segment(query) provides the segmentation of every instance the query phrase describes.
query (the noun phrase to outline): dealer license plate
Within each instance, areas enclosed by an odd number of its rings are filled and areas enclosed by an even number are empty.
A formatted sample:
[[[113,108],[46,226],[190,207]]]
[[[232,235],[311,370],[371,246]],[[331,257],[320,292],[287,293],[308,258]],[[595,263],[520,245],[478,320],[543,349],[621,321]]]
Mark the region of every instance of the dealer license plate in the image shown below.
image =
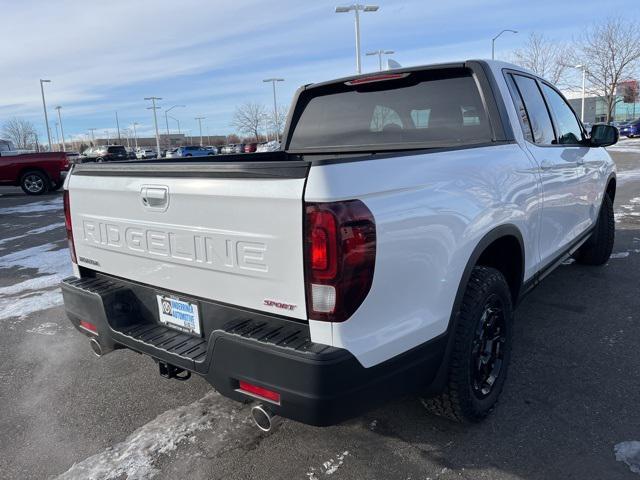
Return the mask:
[[[159,319],[161,323],[178,330],[191,334],[201,335],[201,331],[198,308],[197,304],[181,300],[171,296],[161,295],[157,295],[157,299],[159,311]]]

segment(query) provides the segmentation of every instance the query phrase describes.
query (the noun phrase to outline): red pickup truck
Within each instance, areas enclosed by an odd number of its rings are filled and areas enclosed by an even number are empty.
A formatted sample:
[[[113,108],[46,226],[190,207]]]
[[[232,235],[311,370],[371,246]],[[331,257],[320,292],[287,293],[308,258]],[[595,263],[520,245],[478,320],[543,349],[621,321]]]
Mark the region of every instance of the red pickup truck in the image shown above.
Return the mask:
[[[40,195],[52,190],[56,190],[62,187],[70,166],[66,153],[62,152],[30,153],[20,153],[9,150],[0,150],[0,186],[20,186],[27,195]]]

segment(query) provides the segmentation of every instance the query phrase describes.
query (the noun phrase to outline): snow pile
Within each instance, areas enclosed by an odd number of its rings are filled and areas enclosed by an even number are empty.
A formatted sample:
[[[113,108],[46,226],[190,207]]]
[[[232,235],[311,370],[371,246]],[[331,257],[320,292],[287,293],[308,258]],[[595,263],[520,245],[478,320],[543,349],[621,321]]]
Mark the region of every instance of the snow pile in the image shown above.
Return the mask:
[[[154,476],[160,472],[152,465],[159,456],[175,450],[181,442],[191,439],[194,434],[200,431],[215,429],[216,435],[207,439],[208,448],[219,446],[221,448],[238,437],[244,435],[248,429],[255,432],[255,428],[249,424],[248,418],[238,418],[241,409],[236,408],[236,403],[226,400],[217,393],[212,391],[194,403],[165,412],[132,433],[126,440],[109,448],[74,465],[66,472],[60,475],[57,480],[115,479],[144,480]]]
[[[624,462],[629,467],[632,472],[640,474],[640,441],[627,441],[616,444],[614,448],[616,459],[618,461]]]

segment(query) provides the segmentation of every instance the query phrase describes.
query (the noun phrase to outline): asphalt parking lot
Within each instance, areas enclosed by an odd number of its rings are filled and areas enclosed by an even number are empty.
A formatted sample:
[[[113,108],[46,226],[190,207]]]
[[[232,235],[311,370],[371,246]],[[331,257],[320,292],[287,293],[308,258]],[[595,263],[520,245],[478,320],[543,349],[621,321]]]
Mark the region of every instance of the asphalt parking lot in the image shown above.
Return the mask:
[[[508,382],[497,410],[482,424],[465,427],[429,415],[417,398],[405,398],[333,428],[315,428],[285,420],[269,434],[262,434],[250,421],[249,408],[219,396],[199,377],[181,383],[161,378],[152,359],[122,350],[99,359],[92,354],[87,340],[67,323],[57,283],[70,273],[60,193],[34,198],[10,188],[0,189],[0,478],[13,479],[325,479],[563,479],[640,479],[640,442],[640,415],[640,141],[626,141],[611,149],[620,173],[616,207],[617,236],[613,256],[606,266],[599,268],[568,264],[556,270],[517,310],[514,353]]]

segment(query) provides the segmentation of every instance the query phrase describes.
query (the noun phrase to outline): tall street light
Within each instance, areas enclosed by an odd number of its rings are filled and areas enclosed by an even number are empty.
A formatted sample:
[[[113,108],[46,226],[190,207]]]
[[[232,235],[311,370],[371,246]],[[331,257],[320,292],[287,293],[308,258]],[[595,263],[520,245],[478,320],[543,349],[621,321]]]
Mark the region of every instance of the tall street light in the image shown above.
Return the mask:
[[[119,123],[118,113],[116,110],[115,115],[116,122],[117,128],[117,132],[118,142],[120,145],[121,141],[121,137]]]
[[[51,83],[51,80],[45,79],[40,79],[40,83],[41,91],[43,106],[45,121],[47,135],[48,139],[49,147],[49,151],[52,151],[52,144],[51,135],[49,127],[47,111],[44,92],[43,83]]]
[[[138,148],[138,140],[136,126],[140,123],[134,122],[133,121],[133,126],[135,143],[136,151]]]
[[[157,119],[157,115],[156,110],[161,107],[156,106],[156,101],[163,99],[160,97],[145,97],[143,100],[152,101],[152,106],[146,109],[153,109],[154,123],[156,138],[156,144],[157,150],[156,150],[158,158],[160,158],[161,151]]]
[[[360,12],[376,12],[380,7],[376,5],[363,5],[358,3],[347,6],[341,6],[335,7],[335,13],[347,13],[353,11],[355,15],[355,34],[356,64],[356,70],[358,74],[362,74],[361,67],[360,36],[360,22],[359,18]]]
[[[61,106],[56,106],[55,109],[57,110],[59,123],[60,125],[61,136],[62,138],[63,150],[66,151],[66,146],[63,128],[63,125],[61,117]]]
[[[88,129],[91,133],[92,142],[95,146],[95,136],[94,131],[95,133],[96,128],[90,128]]]
[[[272,84],[273,92],[274,114],[274,124],[276,132],[276,141],[280,142],[279,132],[278,113],[277,109],[276,88],[276,82],[282,82],[285,80],[281,78],[269,78],[262,81],[266,83],[271,82]]]
[[[379,50],[366,53],[366,56],[372,56],[377,55],[379,59],[379,71],[383,71],[382,55],[390,55],[395,53],[395,51],[391,50],[383,50],[379,49]]]
[[[492,60],[496,59],[495,58],[495,42],[503,33],[508,32],[515,34],[519,33],[518,32],[518,31],[510,29],[504,29],[494,37],[492,39]]]
[[[197,120],[199,124],[200,140],[200,145],[202,148],[203,144],[203,140],[202,127],[201,121],[207,117],[195,117],[195,120]]]
[[[178,135],[179,134],[183,133],[181,132],[180,123],[179,119],[178,119],[174,117],[169,115],[168,117],[177,122],[178,131]]]
[[[168,118],[168,113],[173,109],[178,107],[182,107],[183,108],[187,106],[185,105],[173,105],[173,106],[165,110],[165,118],[167,137],[167,146],[169,147],[171,142],[170,141],[169,135],[170,135],[169,129]]]
[[[581,111],[581,122],[585,123],[584,122],[585,102],[585,94],[586,78],[587,70],[586,66],[581,64],[582,65],[576,65],[574,68],[582,70],[582,88]]]
[[[61,148],[59,132],[58,125],[60,124],[56,121],[54,123],[56,135],[56,142],[58,146],[58,151],[62,151]]]

